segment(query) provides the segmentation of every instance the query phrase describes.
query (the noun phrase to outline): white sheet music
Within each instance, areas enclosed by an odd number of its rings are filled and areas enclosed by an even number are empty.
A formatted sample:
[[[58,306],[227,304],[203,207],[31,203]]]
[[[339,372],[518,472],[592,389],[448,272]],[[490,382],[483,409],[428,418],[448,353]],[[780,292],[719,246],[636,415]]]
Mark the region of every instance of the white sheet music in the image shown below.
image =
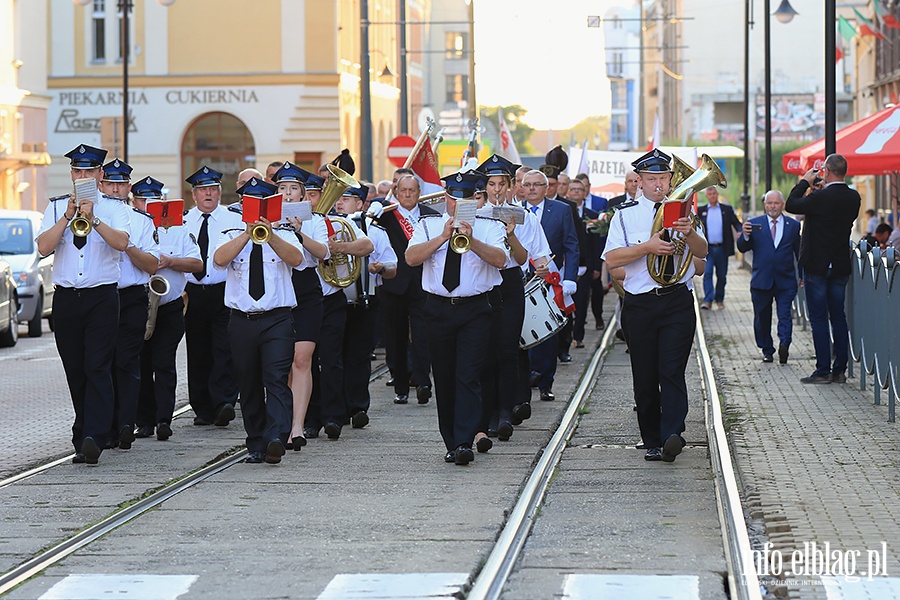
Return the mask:
[[[454,217],[454,227],[459,227],[461,222],[466,222],[473,227],[477,213],[477,200],[466,200],[458,199],[456,202],[456,211]]]
[[[282,221],[287,221],[288,218],[298,218],[302,221],[308,220],[312,218],[312,214],[311,203],[308,201],[303,201],[299,202],[282,202]]]
[[[97,204],[99,197],[98,186],[95,178],[81,178],[74,181],[75,193],[76,197],[75,200],[77,204],[83,201],[90,201]]]
[[[525,216],[524,208],[520,206],[503,205],[501,206],[493,206],[493,212],[492,217],[502,221],[505,223],[509,223],[511,219],[518,225],[524,224]]]

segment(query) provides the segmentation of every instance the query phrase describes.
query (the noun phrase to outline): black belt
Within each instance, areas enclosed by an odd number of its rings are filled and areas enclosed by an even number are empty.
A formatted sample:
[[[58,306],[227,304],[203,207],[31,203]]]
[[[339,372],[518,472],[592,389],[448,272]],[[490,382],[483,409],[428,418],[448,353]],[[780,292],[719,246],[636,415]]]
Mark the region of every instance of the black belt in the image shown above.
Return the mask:
[[[288,315],[292,312],[290,307],[280,307],[265,311],[245,312],[233,308],[230,315],[241,317],[248,320],[257,320],[266,317],[273,316]]]
[[[484,292],[476,295],[461,297],[446,297],[434,294],[429,294],[431,298],[433,298],[439,301],[453,305],[457,305],[485,299],[487,298],[488,292]]]
[[[225,283],[224,281],[219,283],[213,284],[204,284],[189,282],[187,282],[187,285],[194,286],[205,290],[209,289],[213,289],[221,287],[224,287]]]
[[[722,243],[708,243],[708,246],[711,247],[719,247],[723,245]]]
[[[77,292],[82,293],[92,291],[99,291],[106,290],[110,288],[116,288],[116,283],[110,283],[91,287],[79,288],[63,286],[59,285],[55,286],[55,291],[64,292]]]
[[[639,296],[652,295],[660,297],[668,295],[680,290],[684,287],[686,289],[686,283],[679,283],[677,284],[668,286],[658,287],[646,292],[638,294],[632,294],[630,295]]]
[[[135,292],[140,291],[147,292],[147,284],[137,284],[135,285],[129,286],[122,288],[118,288],[118,292],[121,294],[126,294]]]

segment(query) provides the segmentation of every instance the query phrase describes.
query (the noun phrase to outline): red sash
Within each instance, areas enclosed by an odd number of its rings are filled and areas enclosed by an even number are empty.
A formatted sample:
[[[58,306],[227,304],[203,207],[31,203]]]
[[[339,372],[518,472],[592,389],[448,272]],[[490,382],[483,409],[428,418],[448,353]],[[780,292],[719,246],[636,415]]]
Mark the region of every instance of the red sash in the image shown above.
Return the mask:
[[[412,225],[408,219],[401,215],[399,209],[393,211],[396,218],[407,240],[409,241],[414,233],[414,229]]]

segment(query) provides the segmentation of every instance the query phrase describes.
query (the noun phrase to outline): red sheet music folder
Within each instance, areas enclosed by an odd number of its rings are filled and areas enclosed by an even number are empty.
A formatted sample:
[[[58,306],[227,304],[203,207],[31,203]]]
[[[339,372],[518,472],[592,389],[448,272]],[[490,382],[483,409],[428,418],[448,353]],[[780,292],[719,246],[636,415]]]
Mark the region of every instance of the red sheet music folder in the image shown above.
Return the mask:
[[[253,223],[257,221],[262,217],[273,223],[280,221],[282,217],[282,194],[277,194],[262,199],[250,196],[243,196],[242,201],[242,220],[246,223]]]
[[[183,225],[184,199],[171,199],[173,200],[149,201],[146,204],[146,211],[153,216],[154,226],[159,227],[168,228],[174,226],[179,226]]]
[[[675,202],[668,202],[663,205],[664,213],[664,219],[663,228],[670,228],[674,227],[674,222],[678,219],[683,217],[690,216],[692,203],[688,201],[681,202],[677,201]]]

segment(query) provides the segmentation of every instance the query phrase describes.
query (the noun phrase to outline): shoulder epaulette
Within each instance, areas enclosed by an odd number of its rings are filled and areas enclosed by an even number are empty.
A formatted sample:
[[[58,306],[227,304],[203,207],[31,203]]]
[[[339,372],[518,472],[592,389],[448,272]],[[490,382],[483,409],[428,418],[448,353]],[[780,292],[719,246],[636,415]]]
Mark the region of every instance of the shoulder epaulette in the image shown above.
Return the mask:
[[[231,228],[229,229],[224,230],[220,233],[240,232],[244,232],[246,230],[243,228]]]
[[[632,199],[632,200],[625,202],[621,203],[613,208],[617,211],[627,208],[638,205],[639,204],[637,200]]]
[[[103,193],[101,193],[100,196],[101,198],[111,200],[117,201],[125,203],[128,200],[125,198],[118,197]]]
[[[136,207],[132,207],[132,210],[137,213],[149,218],[152,220],[154,218],[153,215],[140,209]]]
[[[49,199],[50,202],[54,202],[60,200],[66,199],[67,201],[70,197],[70,194],[63,194]]]
[[[242,214],[242,207],[237,204],[233,204],[233,205],[228,206],[228,210],[234,213],[243,215]]]
[[[506,223],[500,219],[495,218],[486,216],[478,215],[476,215],[476,219],[490,220],[493,221],[500,223],[504,225],[505,228],[506,224]]]
[[[189,210],[185,210],[183,213],[183,216],[187,216],[188,215],[190,211]]]
[[[442,213],[438,213],[434,212],[436,213],[430,213],[420,214],[420,220],[426,218],[430,218],[443,216]]]
[[[384,231],[386,231],[386,229],[381,225],[377,223],[373,222],[367,227],[372,227],[380,229]]]

